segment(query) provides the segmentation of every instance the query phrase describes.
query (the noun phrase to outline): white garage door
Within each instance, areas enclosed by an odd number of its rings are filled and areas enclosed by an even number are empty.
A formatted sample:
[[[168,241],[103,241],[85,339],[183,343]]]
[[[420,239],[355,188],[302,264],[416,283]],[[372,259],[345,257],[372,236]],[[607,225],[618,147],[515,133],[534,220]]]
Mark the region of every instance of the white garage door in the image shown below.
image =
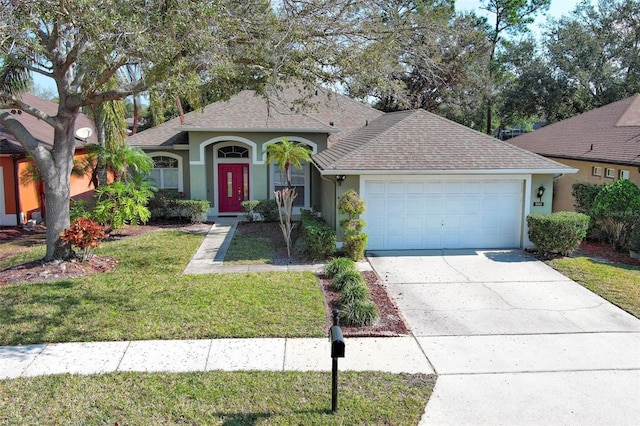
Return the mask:
[[[463,248],[514,248],[520,246],[523,198],[523,180],[486,179],[482,180],[467,180],[423,178],[400,179],[366,177],[364,181],[362,195],[366,202],[366,212],[362,217],[367,223],[365,230],[369,237],[368,250],[417,249]]]

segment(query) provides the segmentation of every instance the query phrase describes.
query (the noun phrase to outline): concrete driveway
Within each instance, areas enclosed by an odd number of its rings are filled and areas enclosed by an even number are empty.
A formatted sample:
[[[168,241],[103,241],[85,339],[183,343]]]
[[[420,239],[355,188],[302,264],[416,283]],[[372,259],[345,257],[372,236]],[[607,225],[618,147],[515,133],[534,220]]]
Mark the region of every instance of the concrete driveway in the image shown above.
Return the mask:
[[[435,391],[427,407],[421,424],[445,425],[636,425],[640,424],[640,321],[521,251],[438,250],[434,251],[369,252],[369,262],[385,282],[423,350],[439,376]]]

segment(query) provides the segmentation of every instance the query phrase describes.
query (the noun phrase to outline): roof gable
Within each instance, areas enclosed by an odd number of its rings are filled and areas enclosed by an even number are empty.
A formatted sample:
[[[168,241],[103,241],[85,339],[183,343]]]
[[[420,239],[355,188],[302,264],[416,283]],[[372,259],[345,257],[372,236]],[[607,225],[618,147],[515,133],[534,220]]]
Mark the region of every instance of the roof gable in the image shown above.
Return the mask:
[[[338,133],[346,133],[365,125],[366,121],[375,119],[384,113],[346,97],[326,90],[320,90],[307,94],[294,88],[272,94],[267,99],[251,90],[244,90],[232,96],[229,100],[212,103],[201,110],[193,111],[184,115],[184,125],[176,118],[130,137],[128,142],[135,146],[164,146],[187,142],[187,132],[210,131],[232,131],[273,132],[292,131],[331,134],[330,140]],[[298,99],[304,99],[302,106],[297,103]]]
[[[630,165],[640,165],[640,95],[635,95],[542,128],[533,132],[525,134],[509,140],[511,144],[545,156],[593,161],[598,161]]]
[[[388,113],[335,143],[331,148],[315,155],[313,160],[321,171],[422,171],[486,171],[509,170],[515,171],[534,170],[548,170],[552,172],[571,169],[565,166],[514,146],[423,110]]]

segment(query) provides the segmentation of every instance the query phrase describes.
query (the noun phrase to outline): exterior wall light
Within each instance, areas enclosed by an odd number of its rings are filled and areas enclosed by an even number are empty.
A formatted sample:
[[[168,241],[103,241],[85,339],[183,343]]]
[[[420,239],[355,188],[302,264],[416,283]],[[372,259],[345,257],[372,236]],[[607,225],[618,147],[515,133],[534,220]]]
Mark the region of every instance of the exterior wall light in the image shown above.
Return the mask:
[[[336,178],[337,183],[338,181],[339,186],[341,186],[343,182],[346,178],[346,176],[344,175],[337,175]]]
[[[545,188],[545,187],[541,185],[538,189],[537,192],[537,197],[539,198],[540,202],[542,198],[546,189]]]

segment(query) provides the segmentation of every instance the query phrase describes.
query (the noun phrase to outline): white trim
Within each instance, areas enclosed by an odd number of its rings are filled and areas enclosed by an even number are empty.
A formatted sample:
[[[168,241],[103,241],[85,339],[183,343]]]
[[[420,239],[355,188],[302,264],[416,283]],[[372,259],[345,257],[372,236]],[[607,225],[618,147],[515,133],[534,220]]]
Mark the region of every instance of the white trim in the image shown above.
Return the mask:
[[[249,200],[253,199],[253,184],[252,180],[253,176],[251,165],[252,164],[251,159],[256,157],[256,144],[248,140],[249,158],[218,158],[217,153],[217,149],[229,146],[234,146],[243,145],[244,142],[225,139],[225,142],[215,145],[212,150],[213,176],[206,178],[208,182],[212,182],[213,186],[214,202],[214,206],[209,211],[208,215],[218,215],[220,202],[219,195],[218,168],[219,164],[245,164],[249,166]],[[235,212],[225,212],[225,214],[232,214]]]
[[[178,160],[178,192],[184,192],[183,177],[183,158],[179,155],[170,152],[164,151],[155,151],[147,154],[152,158],[162,156],[166,156]]]
[[[257,144],[248,139],[243,137],[227,135],[228,136],[219,136],[212,138],[200,143],[199,148],[199,160],[190,160],[190,165],[205,165],[205,148],[209,145],[219,142],[237,142],[245,144],[252,148],[252,156],[249,158],[252,158],[253,164],[262,164],[264,163],[257,160]]]
[[[217,132],[236,133],[240,132],[265,133],[313,133],[317,134],[338,133],[342,130],[334,127],[330,128],[257,128],[249,128],[245,127],[239,128],[220,128],[212,127],[210,128],[204,127],[181,126],[174,128],[174,130],[192,132]]]
[[[284,138],[295,142],[302,143],[312,148],[312,155],[317,153],[317,144],[305,138],[300,137],[296,136],[281,136],[276,138],[271,139],[263,144],[262,161],[261,165],[266,163],[267,150],[267,146],[280,142]]]

